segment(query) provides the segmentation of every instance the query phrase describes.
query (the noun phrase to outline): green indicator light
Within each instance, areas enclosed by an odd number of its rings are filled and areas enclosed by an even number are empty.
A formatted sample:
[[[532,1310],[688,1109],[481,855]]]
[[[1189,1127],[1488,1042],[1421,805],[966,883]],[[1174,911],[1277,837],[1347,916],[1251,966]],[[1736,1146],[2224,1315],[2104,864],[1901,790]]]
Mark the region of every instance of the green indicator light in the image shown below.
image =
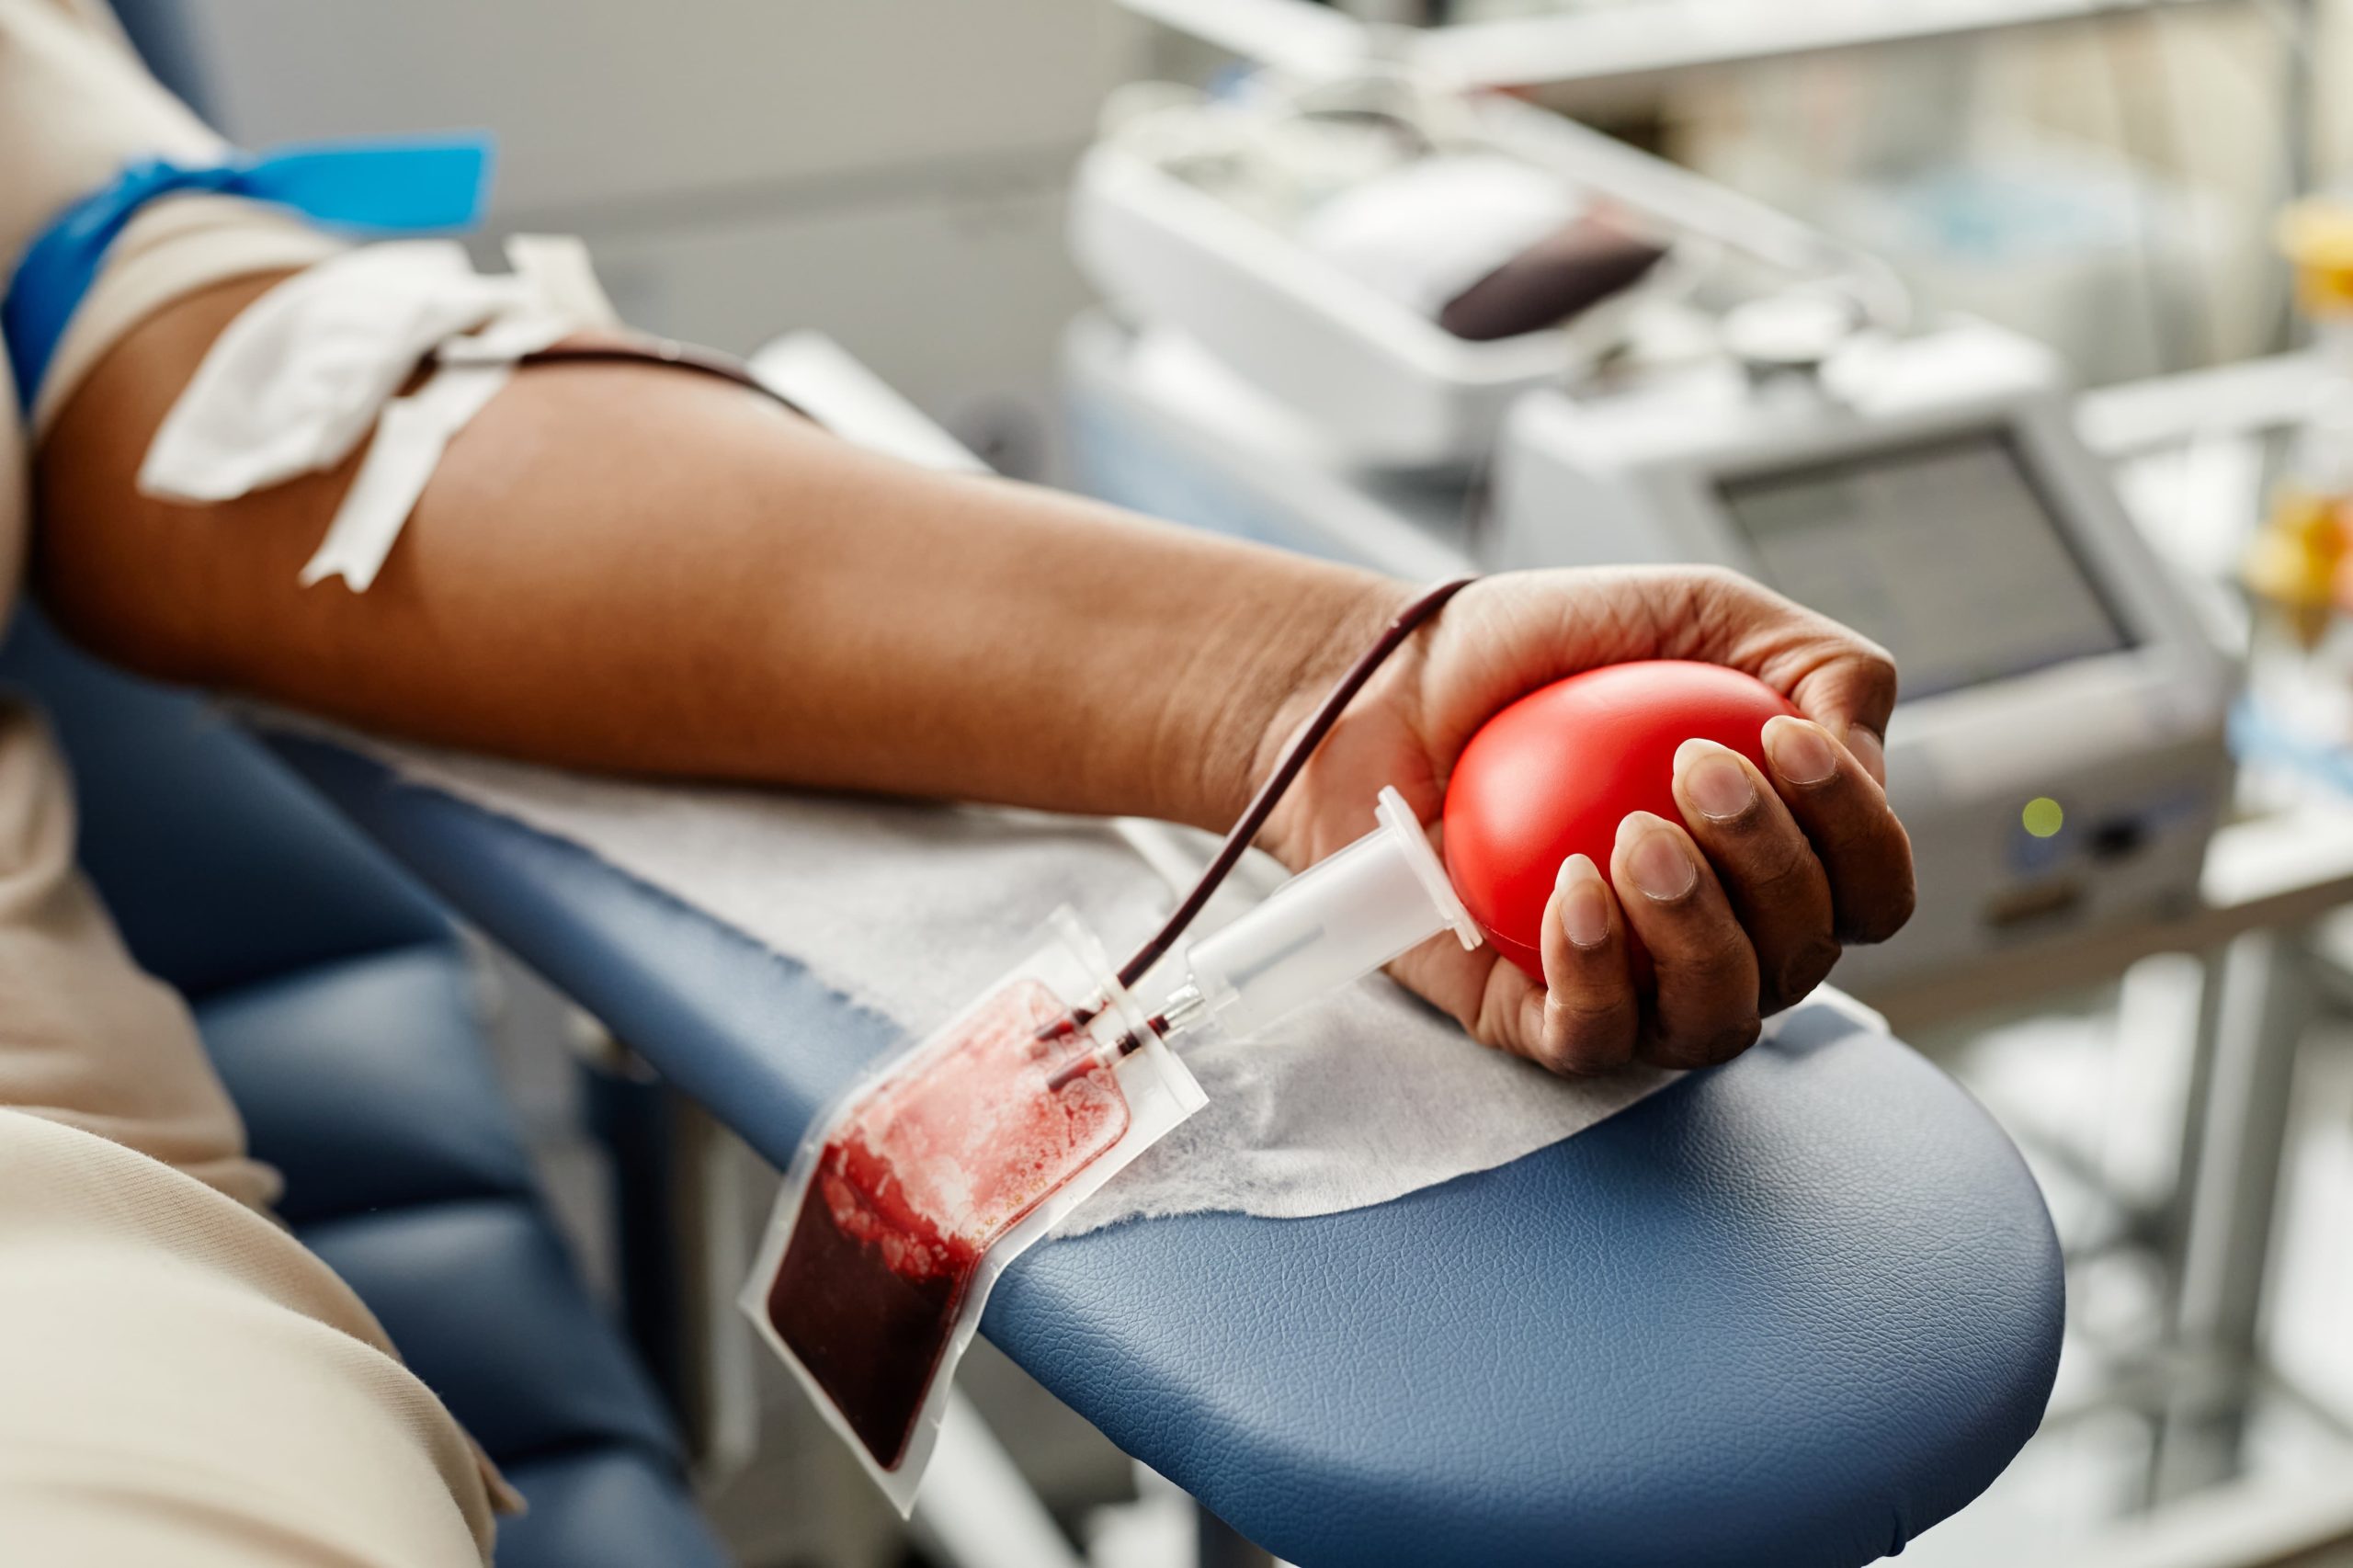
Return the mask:
[[[2027,832],[2037,838],[2048,839],[2060,832],[2063,823],[2063,812],[2059,803],[2050,797],[2038,797],[2026,803],[2021,815],[2022,824]]]

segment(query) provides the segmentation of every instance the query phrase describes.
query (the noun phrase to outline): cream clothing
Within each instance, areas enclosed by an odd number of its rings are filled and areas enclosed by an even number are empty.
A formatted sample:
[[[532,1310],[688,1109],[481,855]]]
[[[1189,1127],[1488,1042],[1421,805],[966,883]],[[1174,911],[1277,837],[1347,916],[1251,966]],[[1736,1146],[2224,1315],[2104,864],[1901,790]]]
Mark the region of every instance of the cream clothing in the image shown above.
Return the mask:
[[[490,1484],[465,1436],[436,1397],[402,1366],[379,1325],[350,1290],[268,1216],[277,1176],[245,1155],[243,1131],[177,996],[135,967],[74,862],[74,810],[63,762],[40,722],[20,702],[0,696],[0,1563],[428,1568],[488,1562],[493,1532]],[[199,160],[222,151],[219,139],[147,76],[97,0],[0,0],[0,267],[8,268],[53,214],[141,155]],[[35,415],[44,424],[120,333],[175,296],[229,277],[310,264],[335,247],[289,217],[234,199],[193,195],[155,203],[131,224],[60,345]],[[0,615],[19,588],[28,530],[27,436],[5,361],[0,359]]]

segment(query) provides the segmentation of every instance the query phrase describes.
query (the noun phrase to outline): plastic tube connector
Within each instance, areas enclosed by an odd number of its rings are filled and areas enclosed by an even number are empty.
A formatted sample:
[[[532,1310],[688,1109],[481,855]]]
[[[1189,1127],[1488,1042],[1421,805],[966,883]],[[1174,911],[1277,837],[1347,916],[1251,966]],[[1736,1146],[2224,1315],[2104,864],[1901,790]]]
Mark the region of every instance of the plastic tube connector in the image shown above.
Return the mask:
[[[1419,821],[1394,788],[1384,788],[1375,809],[1380,827],[1283,883],[1256,909],[1192,945],[1186,954],[1189,987],[1199,992],[1203,1006],[1231,1033],[1252,1033],[1298,1006],[1370,972],[1439,932],[1451,929],[1468,951],[1479,946],[1482,934],[1449,881]]]

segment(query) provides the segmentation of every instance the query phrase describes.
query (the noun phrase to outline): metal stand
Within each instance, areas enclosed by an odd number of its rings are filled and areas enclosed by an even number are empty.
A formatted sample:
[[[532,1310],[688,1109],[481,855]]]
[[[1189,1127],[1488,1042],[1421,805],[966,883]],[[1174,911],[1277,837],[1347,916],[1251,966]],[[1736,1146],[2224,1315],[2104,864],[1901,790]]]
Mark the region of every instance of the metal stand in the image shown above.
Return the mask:
[[[713,1486],[746,1464],[757,1447],[758,1419],[750,1335],[735,1312],[733,1298],[750,1265],[746,1244],[750,1223],[735,1164],[738,1147],[705,1109],[680,1094],[600,1028],[585,1018],[577,1029],[589,1121],[612,1163],[615,1248],[624,1327],[676,1418],[699,1483]]]
[[[2213,999],[2202,1009],[2212,1028],[2195,1077],[2183,1175],[2173,1329],[2176,1345],[2202,1375],[2186,1376],[2160,1426],[2151,1481],[2159,1500],[2210,1485],[2239,1472],[2248,1401],[2259,1381],[2262,1307],[2285,1148],[2292,1118],[2292,1085],[2299,1045],[2313,1015],[2317,996],[2306,930],[2254,931],[2234,939],[2208,971]]]
[[[916,1533],[936,1556],[957,1568],[1085,1568],[1082,1561],[972,1402],[960,1392],[953,1394],[912,1521]]]

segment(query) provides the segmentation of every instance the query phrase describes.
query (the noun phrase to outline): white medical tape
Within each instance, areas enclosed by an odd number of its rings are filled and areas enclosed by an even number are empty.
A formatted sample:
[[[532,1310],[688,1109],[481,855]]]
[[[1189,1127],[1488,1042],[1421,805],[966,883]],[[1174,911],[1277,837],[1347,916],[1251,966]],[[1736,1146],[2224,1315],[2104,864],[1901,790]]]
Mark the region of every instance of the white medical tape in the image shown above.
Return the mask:
[[[139,487],[158,498],[200,503],[222,501],[342,462],[374,426],[375,441],[301,579],[307,585],[339,574],[355,592],[370,585],[449,442],[506,383],[516,359],[582,330],[619,324],[578,239],[517,235],[506,245],[513,274],[488,278],[475,273],[462,248],[449,242],[394,242],[344,253],[270,290],[225,328],[162,425],[142,465]],[[397,390],[428,357],[441,361],[425,383],[405,398]]]
[[[597,281],[585,244],[577,236],[519,234],[509,236],[503,248],[513,272],[528,280],[549,306],[585,326],[620,327],[621,320]]]
[[[375,437],[321,544],[299,574],[304,587],[339,574],[353,592],[363,592],[371,585],[451,439],[503,387],[514,373],[511,363],[441,367],[415,392],[386,403],[377,421]]]

